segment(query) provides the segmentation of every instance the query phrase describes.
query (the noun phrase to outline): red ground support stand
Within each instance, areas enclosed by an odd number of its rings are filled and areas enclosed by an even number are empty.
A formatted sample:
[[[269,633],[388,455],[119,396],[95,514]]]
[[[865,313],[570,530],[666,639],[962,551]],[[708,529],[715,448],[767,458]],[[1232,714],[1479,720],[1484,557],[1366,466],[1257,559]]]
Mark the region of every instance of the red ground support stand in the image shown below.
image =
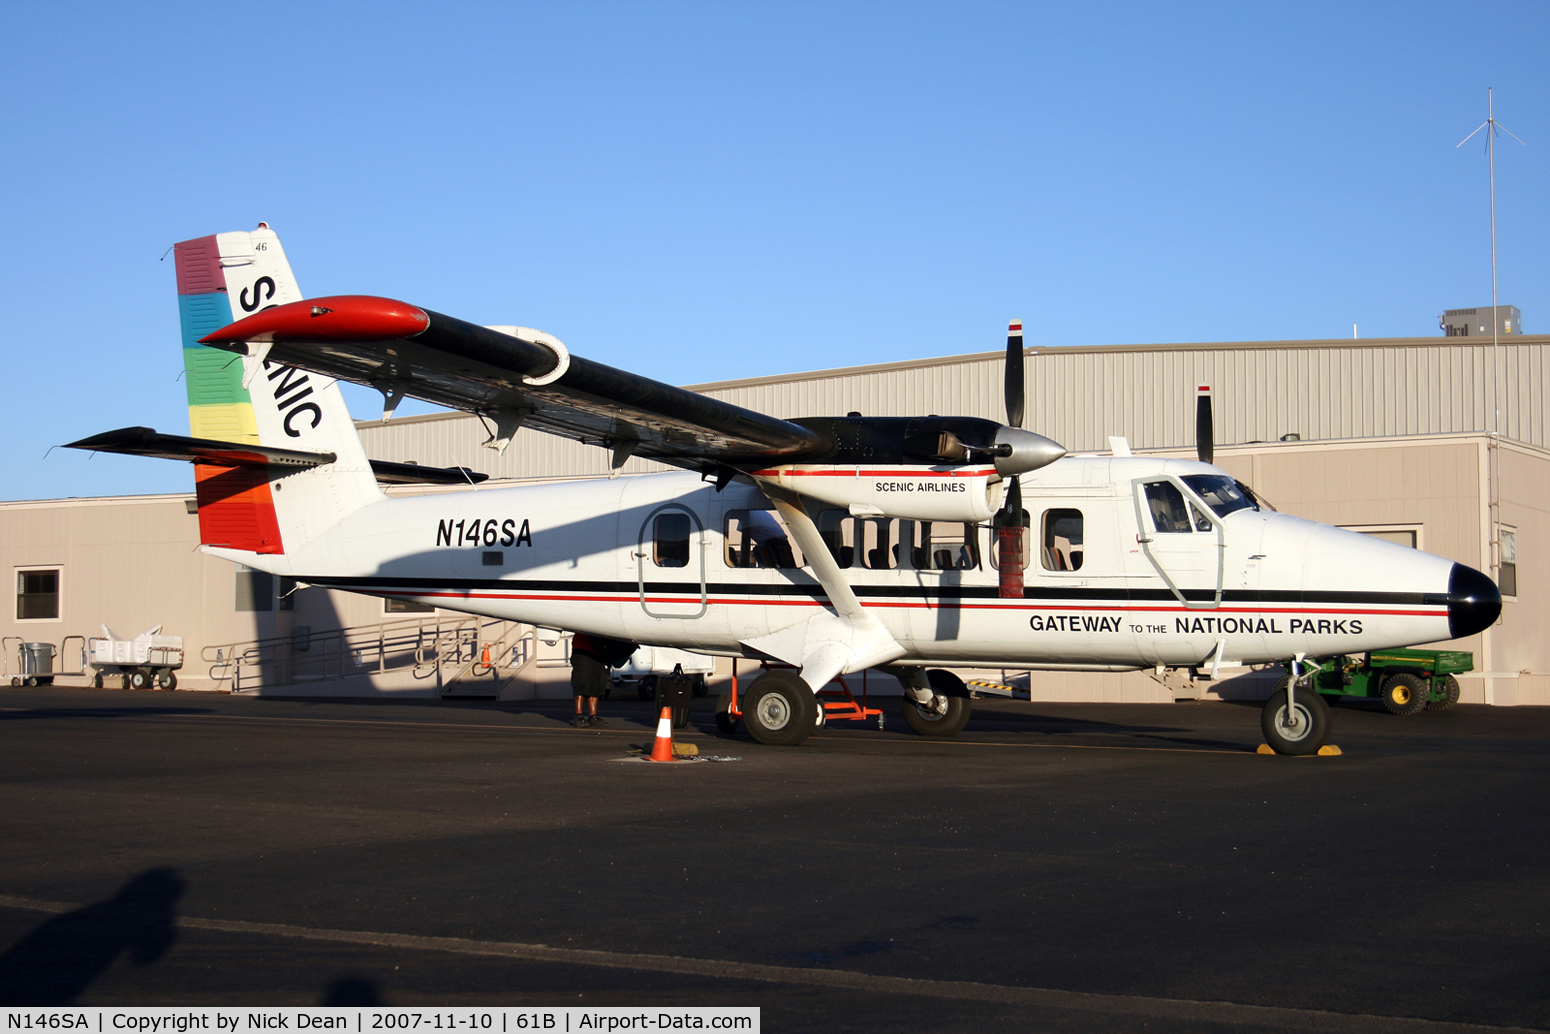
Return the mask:
[[[885,727],[884,710],[869,706],[867,671],[861,673],[862,695],[859,703],[850,690],[843,676],[836,676],[823,688],[816,692],[815,696],[823,707],[825,722],[843,720],[863,721],[875,718],[880,729]],[[731,692],[728,713],[739,718],[743,715],[740,706],[737,664],[735,658],[732,665]],[[795,666],[769,661],[760,661],[760,671],[779,667],[795,671]]]

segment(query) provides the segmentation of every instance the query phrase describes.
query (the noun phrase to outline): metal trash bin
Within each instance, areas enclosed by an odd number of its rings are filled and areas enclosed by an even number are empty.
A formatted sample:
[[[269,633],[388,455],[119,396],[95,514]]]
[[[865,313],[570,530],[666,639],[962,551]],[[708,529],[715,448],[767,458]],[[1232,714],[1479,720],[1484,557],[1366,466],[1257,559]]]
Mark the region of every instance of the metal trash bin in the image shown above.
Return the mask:
[[[22,675],[52,675],[56,649],[54,644],[45,642],[22,643],[19,649],[20,670]]]
[[[56,647],[51,643],[20,643],[18,647],[18,668],[19,674],[11,678],[11,684],[33,686],[53,684]]]

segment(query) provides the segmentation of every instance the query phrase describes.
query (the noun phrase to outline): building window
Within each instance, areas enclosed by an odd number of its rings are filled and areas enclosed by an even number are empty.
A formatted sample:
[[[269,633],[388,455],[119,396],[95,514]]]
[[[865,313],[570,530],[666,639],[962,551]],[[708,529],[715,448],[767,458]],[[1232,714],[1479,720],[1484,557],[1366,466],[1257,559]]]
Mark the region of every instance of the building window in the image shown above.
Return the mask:
[[[1517,596],[1516,571],[1516,532],[1503,527],[1500,531],[1500,548],[1499,589],[1503,596]]]
[[[18,570],[17,575],[16,621],[40,620],[58,620],[60,616],[59,595],[60,570],[56,569]]]
[[[261,571],[238,565],[235,577],[235,611],[240,612],[270,612],[274,610],[274,579],[270,573]]]
[[[435,611],[435,606],[415,601],[389,598],[384,598],[383,614],[412,613],[431,613]]]
[[[1420,526],[1389,525],[1379,526],[1370,525],[1368,526],[1342,526],[1343,528],[1409,548],[1421,548]]]

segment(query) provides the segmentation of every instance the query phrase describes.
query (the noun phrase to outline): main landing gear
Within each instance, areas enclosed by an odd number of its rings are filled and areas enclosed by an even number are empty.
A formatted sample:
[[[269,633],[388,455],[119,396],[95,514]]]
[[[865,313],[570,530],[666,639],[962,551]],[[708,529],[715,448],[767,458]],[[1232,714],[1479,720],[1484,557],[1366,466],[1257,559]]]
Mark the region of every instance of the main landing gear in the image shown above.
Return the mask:
[[[742,727],[760,744],[791,746],[801,743],[826,722],[826,718],[860,720],[876,716],[879,728],[883,728],[883,713],[859,703],[843,688],[826,692],[840,700],[821,700],[792,668],[772,668],[757,677],[743,693],[723,693],[717,702],[716,723],[720,732],[731,733]],[[972,709],[970,694],[962,679],[947,670],[890,670],[904,683],[903,716],[907,725],[918,735],[939,738],[954,736],[964,729]]]

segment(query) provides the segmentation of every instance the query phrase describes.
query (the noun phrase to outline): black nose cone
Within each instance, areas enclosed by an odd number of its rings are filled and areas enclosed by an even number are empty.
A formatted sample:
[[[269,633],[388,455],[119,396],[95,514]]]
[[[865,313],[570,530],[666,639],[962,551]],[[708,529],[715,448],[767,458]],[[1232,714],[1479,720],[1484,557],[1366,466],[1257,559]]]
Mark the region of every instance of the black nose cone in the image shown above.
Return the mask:
[[[1501,611],[1501,594],[1495,583],[1480,571],[1455,563],[1451,570],[1448,592],[1448,609],[1450,636],[1454,639],[1472,635],[1489,627],[1497,620]]]

